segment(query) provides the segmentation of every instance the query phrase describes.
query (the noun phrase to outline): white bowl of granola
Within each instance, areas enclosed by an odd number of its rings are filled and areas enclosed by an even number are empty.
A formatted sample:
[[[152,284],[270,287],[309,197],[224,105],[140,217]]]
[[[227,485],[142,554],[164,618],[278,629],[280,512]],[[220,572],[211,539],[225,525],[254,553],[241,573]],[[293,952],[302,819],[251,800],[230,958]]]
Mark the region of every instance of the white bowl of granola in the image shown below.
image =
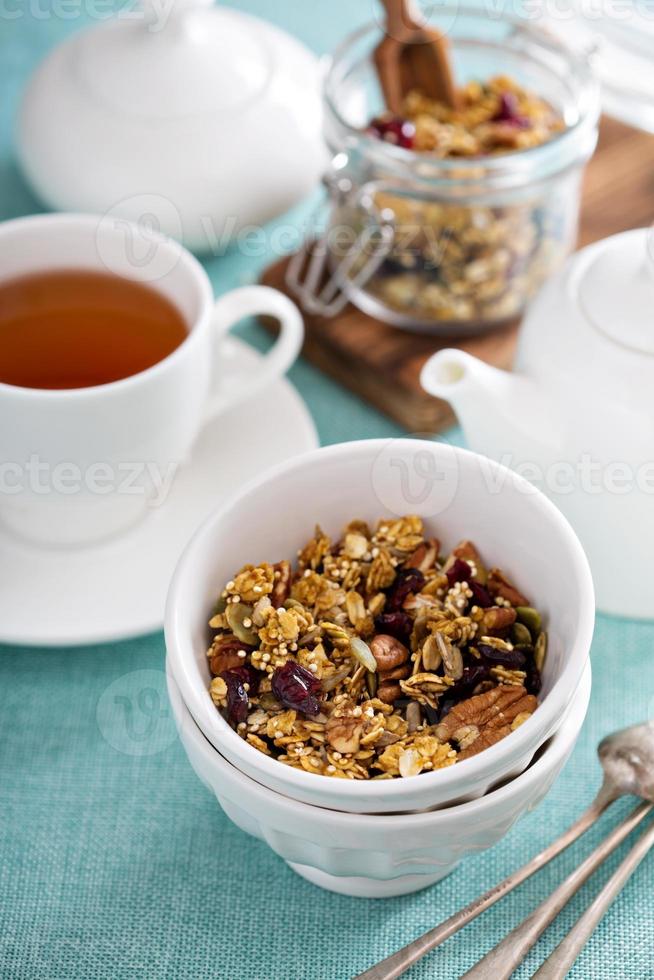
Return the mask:
[[[221,755],[248,776],[271,789],[305,803],[355,813],[391,813],[432,809],[474,799],[526,769],[538,749],[556,732],[578,691],[589,653],[594,621],[594,593],[586,556],[569,524],[541,493],[515,473],[477,454],[422,439],[358,441],[325,448],[283,463],[239,492],[200,528],[181,559],[170,590],[166,616],[166,640],[170,670],[198,727]]]
[[[180,738],[194,771],[213,794],[228,817],[245,832],[265,842],[297,872],[320,887],[352,896],[381,898],[415,892],[445,878],[464,858],[496,844],[522,815],[535,808],[542,801],[572,752],[587,712],[591,686],[591,670],[587,663],[578,693],[556,733],[546,742],[525,772],[480,799],[448,808],[416,814],[375,815],[340,813],[301,803],[270,790],[239,771],[220,755],[201,733],[181,699],[172,675],[168,672],[169,691]]]

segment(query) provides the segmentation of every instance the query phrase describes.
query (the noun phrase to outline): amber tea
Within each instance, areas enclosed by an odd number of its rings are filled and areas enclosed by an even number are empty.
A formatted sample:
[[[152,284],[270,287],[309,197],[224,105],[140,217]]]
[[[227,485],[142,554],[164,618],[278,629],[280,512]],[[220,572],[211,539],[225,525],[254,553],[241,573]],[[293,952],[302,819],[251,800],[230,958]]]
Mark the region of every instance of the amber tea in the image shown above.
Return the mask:
[[[108,273],[82,270],[57,270],[29,274],[0,283],[0,383],[39,389],[64,389],[85,388],[114,382],[142,372],[167,357],[184,341],[189,331],[182,315],[173,302],[152,287]]]

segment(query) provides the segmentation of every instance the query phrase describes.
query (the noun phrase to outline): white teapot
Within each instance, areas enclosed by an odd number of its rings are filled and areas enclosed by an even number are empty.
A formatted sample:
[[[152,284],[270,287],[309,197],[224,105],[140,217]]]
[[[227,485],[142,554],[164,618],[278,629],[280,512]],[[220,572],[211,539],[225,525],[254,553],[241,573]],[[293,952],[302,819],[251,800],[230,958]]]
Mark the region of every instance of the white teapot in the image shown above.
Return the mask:
[[[496,369],[457,349],[440,350],[424,366],[420,380],[426,391],[453,404],[471,448],[509,465],[546,492],[570,520],[586,549],[595,580],[598,607],[607,613],[654,619],[654,578],[651,555],[654,544],[654,232],[641,228],[603,240],[575,254],[560,273],[545,286],[529,310],[521,332],[513,375]]]
[[[16,149],[25,176],[37,196],[51,208],[65,211],[103,213],[156,228],[196,251],[220,254],[243,230],[249,255],[264,254],[258,227],[308,195],[319,182],[327,159],[322,133],[321,70],[318,58],[296,39],[265,21],[207,0],[142,0],[141,4],[74,34],[47,55],[27,84],[17,122]]]

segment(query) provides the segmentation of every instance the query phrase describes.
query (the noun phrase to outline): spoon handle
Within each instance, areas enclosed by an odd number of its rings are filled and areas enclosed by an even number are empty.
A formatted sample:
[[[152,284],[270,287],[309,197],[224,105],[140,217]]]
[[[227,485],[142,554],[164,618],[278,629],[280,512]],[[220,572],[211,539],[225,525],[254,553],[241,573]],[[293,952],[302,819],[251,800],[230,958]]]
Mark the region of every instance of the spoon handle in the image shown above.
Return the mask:
[[[648,852],[654,845],[654,823],[651,823],[586,911],[579,919],[564,939],[533,976],[531,980],[561,980],[565,977],[598,924],[610,906]]]
[[[568,902],[612,851],[616,849],[639,823],[654,809],[654,804],[641,802],[604,840],[522,923],[513,930],[471,969],[460,980],[468,980],[508,980],[546,929]]]
[[[424,19],[414,0],[381,0],[386,11],[386,23],[387,33],[392,37],[401,40],[419,29]]]
[[[392,980],[400,975],[429,952],[441,944],[534,874],[584,834],[614,800],[614,796],[604,786],[591,805],[582,815],[564,834],[515,872],[464,908],[398,951],[358,976],[354,980]]]

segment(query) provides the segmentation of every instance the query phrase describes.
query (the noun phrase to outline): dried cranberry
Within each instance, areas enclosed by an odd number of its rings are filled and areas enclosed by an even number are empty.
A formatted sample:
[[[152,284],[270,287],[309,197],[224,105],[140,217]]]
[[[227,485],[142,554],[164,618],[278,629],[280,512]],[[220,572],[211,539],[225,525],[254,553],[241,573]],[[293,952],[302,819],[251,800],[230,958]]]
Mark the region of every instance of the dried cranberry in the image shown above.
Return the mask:
[[[404,568],[399,570],[393,583],[387,591],[387,611],[392,612],[401,610],[405,600],[411,594],[419,593],[425,585],[425,578],[418,568]]]
[[[450,587],[459,582],[471,582],[473,574],[472,569],[469,564],[461,559],[457,558],[446,573],[448,581]]]
[[[464,668],[462,676],[455,684],[448,689],[448,695],[458,700],[465,698],[471,695],[477,685],[490,677],[490,665],[482,663],[476,663],[475,665]]]
[[[375,618],[375,628],[378,633],[390,635],[402,642],[408,641],[412,628],[412,622],[408,614],[400,610],[389,612],[383,612]]]
[[[309,716],[316,716],[320,711],[320,705],[317,696],[321,690],[320,681],[309,671],[294,661],[289,660],[281,667],[276,669],[272,677],[272,693],[285,707],[297,710]]]
[[[488,608],[494,605],[494,602],[488,590],[481,584],[472,580],[468,580],[468,585],[473,594],[472,599],[472,603],[482,608]]]
[[[433,725],[437,724],[440,718],[440,703],[437,708],[433,708],[427,704],[421,706],[422,713],[428,725]]]
[[[400,117],[382,116],[372,120],[369,130],[374,136],[388,143],[407,149],[413,149],[416,129],[413,123]]]
[[[493,666],[501,665],[509,669],[524,669],[526,664],[526,656],[518,650],[501,650],[487,644],[480,643],[477,648],[483,659]]]
[[[518,107],[518,100],[514,93],[508,92],[503,92],[500,97],[500,105],[496,113],[492,118],[492,121],[499,122],[520,128],[530,128],[530,123],[529,119],[520,113]]]
[[[525,687],[528,693],[534,695],[539,695],[542,685],[542,680],[540,672],[534,664],[530,664],[527,668],[527,676],[525,682]]]
[[[227,685],[227,719],[237,724],[245,722],[249,709],[249,695],[245,688],[247,683],[250,693],[255,694],[258,687],[260,677],[257,672],[247,666],[243,666],[225,671],[220,675]]]

